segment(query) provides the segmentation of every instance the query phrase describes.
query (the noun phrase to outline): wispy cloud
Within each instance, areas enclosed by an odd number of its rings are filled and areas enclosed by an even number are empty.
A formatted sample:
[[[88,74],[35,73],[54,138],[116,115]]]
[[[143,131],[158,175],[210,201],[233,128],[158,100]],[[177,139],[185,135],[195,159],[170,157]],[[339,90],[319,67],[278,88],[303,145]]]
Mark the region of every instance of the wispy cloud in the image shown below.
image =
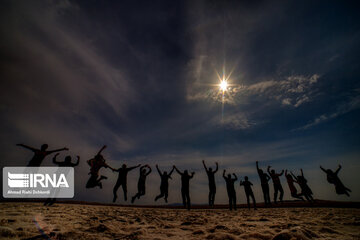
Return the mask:
[[[295,129],[296,130],[305,130],[322,123],[338,117],[343,115],[352,111],[360,108],[360,95],[353,97],[347,102],[342,103],[338,105],[336,111],[329,113],[323,114],[317,117],[313,120],[307,124],[299,128]],[[359,90],[356,91],[359,92]]]

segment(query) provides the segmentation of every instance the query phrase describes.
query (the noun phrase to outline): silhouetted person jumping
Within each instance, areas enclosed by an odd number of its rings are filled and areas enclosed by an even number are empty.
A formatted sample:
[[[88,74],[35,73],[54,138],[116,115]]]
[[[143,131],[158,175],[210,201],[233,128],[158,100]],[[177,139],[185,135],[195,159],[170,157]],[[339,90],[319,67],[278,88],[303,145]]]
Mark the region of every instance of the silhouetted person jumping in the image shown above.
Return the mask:
[[[216,190],[215,178],[215,174],[218,170],[218,164],[216,161],[216,169],[213,171],[211,167],[208,169],[205,164],[205,162],[206,161],[202,160],[203,165],[207,174],[209,183],[209,197],[208,195],[209,206],[214,206],[214,205]]]
[[[297,177],[291,172],[292,175],[295,179],[299,185],[302,191],[301,194],[302,195],[309,201],[311,202],[314,201],[313,196],[312,198],[313,193],[309,186],[308,187],[307,181],[304,176],[303,171],[301,168],[301,175],[297,176]]]
[[[71,159],[72,161],[71,156],[66,156],[64,160],[64,161],[61,162],[56,160],[56,158],[59,154],[58,152],[53,158],[53,163],[59,166],[60,167],[74,167],[79,165],[80,158],[81,157],[77,156],[77,162],[72,164]],[[49,198],[45,201],[44,205],[46,206],[46,205],[50,206],[54,204],[56,200],[56,198]]]
[[[327,180],[330,184],[334,184],[335,186],[336,193],[339,195],[344,194],[348,196],[350,196],[349,192],[351,192],[351,190],[349,188],[345,187],[343,183],[341,181],[338,176],[338,174],[342,167],[339,165],[337,170],[334,172],[330,169],[325,170],[325,169],[320,166],[321,170],[323,170],[327,175]]]
[[[102,185],[101,180],[106,179],[108,177],[101,175],[99,179],[99,170],[103,167],[112,169],[113,171],[116,169],[114,169],[105,163],[105,160],[101,153],[106,147],[105,144],[94,157],[94,158],[91,159],[87,161],[87,162],[90,167],[90,173],[89,171],[90,177],[86,184],[86,188],[93,188],[98,186],[98,187],[102,188]]]
[[[256,203],[254,195],[251,187],[253,185],[249,180],[248,182],[248,177],[246,176],[244,177],[245,181],[240,181],[240,186],[244,186],[244,188],[247,200],[248,207],[250,210],[250,199],[249,199],[251,196],[253,203],[255,211],[257,209],[256,207]]]
[[[140,173],[138,183],[138,193],[132,197],[132,198],[131,202],[133,203],[137,197],[138,199],[142,196],[145,195],[145,185],[146,177],[150,174],[152,170],[150,166],[149,165],[145,165],[145,166],[140,167]],[[145,169],[148,168],[148,171]]]
[[[157,197],[156,195],[155,201],[156,201],[160,198],[164,197],[165,202],[167,203],[168,193],[168,180],[171,179],[172,179],[171,176],[174,170],[174,166],[172,169],[169,174],[165,171],[162,174],[158,167],[158,165],[156,165],[156,168],[161,178],[160,193]]]
[[[183,173],[179,171],[175,165],[173,167],[181,176],[181,183],[182,183],[181,187],[181,191],[183,203],[184,207],[190,210],[191,204],[189,190],[189,182],[192,177],[193,179],[193,177],[195,173],[193,172],[189,175],[187,170],[183,170],[185,171]]]
[[[64,147],[64,148],[48,151],[47,150],[48,146],[47,144],[43,144],[40,149],[38,149],[22,144],[17,144],[17,146],[20,146],[32,151],[34,154],[33,158],[31,159],[27,166],[31,167],[35,167],[40,166],[45,157],[50,154],[61,151],[68,150],[68,148]]]
[[[280,174],[275,173],[275,170],[272,170],[270,171],[271,166],[268,166],[267,170],[271,177],[273,182],[274,190],[274,203],[277,203],[277,198],[278,192],[280,192],[280,196],[279,198],[280,202],[282,202],[284,193],[281,183],[280,178],[279,178],[284,172],[284,170],[282,170]]]
[[[226,183],[227,190],[229,201],[229,208],[231,211],[234,207],[234,210],[236,210],[236,193],[234,185],[234,182],[237,181],[237,177],[234,173],[233,176],[236,178],[232,178],[230,173],[227,177],[225,175],[226,171],[225,169],[223,172],[223,178],[225,179]]]
[[[258,167],[258,161],[256,161],[256,165],[257,171],[261,181],[261,185],[264,198],[264,201],[265,205],[270,204],[271,204],[270,199],[269,186],[268,182],[270,179],[269,175],[263,172],[263,170]]]
[[[298,195],[297,190],[295,186],[294,183],[298,183],[299,184],[297,180],[294,180],[294,179],[291,175],[286,169],[285,171],[285,176],[287,180],[287,181],[291,194],[292,197],[295,198],[299,199],[304,201],[304,200],[301,196],[301,194],[299,194]]]
[[[124,200],[127,201],[127,176],[128,172],[138,167],[140,167],[141,163],[136,166],[131,167],[127,168],[126,164],[123,164],[122,167],[116,170],[115,168],[114,171],[118,172],[118,178],[116,183],[113,189],[113,202],[115,202],[117,198],[117,191],[120,186],[122,186],[123,191],[124,195]]]

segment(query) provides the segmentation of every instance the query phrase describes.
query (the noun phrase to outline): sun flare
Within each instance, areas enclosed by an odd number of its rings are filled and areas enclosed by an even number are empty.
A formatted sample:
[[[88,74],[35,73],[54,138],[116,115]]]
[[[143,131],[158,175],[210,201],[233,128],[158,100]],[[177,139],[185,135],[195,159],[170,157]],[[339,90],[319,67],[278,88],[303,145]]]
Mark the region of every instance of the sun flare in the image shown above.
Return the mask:
[[[226,80],[224,79],[220,82],[219,86],[221,91],[225,92],[227,90],[228,84]]]

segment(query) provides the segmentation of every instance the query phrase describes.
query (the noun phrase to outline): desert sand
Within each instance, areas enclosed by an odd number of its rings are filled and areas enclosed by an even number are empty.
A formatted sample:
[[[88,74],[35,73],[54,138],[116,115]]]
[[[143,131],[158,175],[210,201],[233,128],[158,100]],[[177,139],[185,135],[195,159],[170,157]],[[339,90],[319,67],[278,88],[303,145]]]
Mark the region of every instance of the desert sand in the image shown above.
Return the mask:
[[[114,206],[70,204],[59,204],[49,207],[45,207],[40,203],[5,203],[0,203],[0,239],[44,239],[45,234],[51,239],[265,239],[360,239],[360,209],[353,208],[261,208],[257,210],[242,208],[232,212],[224,209],[194,209],[190,211],[179,209],[145,208],[138,208]]]

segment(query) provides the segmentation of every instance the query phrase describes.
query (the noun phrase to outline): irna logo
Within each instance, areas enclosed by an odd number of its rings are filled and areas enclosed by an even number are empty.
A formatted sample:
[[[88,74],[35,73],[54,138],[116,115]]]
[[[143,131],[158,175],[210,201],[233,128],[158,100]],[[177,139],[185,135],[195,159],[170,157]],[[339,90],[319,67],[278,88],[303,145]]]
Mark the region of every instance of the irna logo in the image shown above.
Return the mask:
[[[74,198],[74,167],[4,167],[2,173],[3,185],[3,197],[6,198]]]
[[[49,174],[43,174],[39,173],[35,174],[26,174],[12,173],[8,172],[8,186],[12,188],[34,188],[41,187],[46,188],[50,187],[54,188],[58,188],[62,187],[69,188],[69,185],[64,174],[59,174],[59,176],[55,173],[51,175]]]

